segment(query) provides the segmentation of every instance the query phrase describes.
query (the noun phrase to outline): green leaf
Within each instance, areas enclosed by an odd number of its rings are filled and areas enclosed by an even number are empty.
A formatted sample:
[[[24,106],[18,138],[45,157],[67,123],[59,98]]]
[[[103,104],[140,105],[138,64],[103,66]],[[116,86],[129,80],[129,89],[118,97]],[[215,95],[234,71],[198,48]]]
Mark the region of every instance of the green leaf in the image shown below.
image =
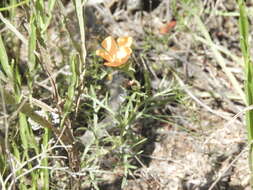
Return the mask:
[[[0,61],[4,71],[6,74],[8,78],[8,80],[14,81],[13,80],[13,72],[8,60],[8,58],[4,44],[2,40],[1,33],[0,35]]]

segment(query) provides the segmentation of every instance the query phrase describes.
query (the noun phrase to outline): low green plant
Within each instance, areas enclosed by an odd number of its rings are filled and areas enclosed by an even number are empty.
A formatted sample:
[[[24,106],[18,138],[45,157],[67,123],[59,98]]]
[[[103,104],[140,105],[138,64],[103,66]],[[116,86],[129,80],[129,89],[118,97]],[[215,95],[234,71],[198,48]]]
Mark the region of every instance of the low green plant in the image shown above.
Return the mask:
[[[238,0],[239,11],[240,13],[239,19],[240,37],[241,50],[243,55],[244,64],[245,76],[245,80],[244,85],[246,97],[246,105],[249,106],[253,104],[253,67],[250,52],[249,30],[249,24],[248,19],[247,8],[244,1],[240,0]],[[253,189],[253,146],[252,142],[253,138],[253,110],[250,110],[246,112],[246,121],[248,138],[249,150],[249,163],[251,174],[251,179],[250,181],[251,185],[251,189]]]

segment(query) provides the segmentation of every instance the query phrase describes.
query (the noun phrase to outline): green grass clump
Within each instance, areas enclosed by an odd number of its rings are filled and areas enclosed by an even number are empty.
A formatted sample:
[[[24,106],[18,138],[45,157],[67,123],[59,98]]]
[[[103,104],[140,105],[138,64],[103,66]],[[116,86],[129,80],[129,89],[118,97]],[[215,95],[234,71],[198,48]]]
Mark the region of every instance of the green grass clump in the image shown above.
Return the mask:
[[[239,21],[240,31],[240,40],[241,48],[243,56],[244,63],[245,77],[245,82],[244,84],[247,103],[247,107],[253,104],[253,83],[252,81],[253,77],[253,73],[252,62],[250,52],[249,31],[249,25],[248,20],[247,9],[245,3],[245,2],[239,0],[238,2],[240,13]],[[253,188],[253,146],[252,142],[253,138],[253,111],[251,110],[250,110],[246,112],[246,121],[248,138],[249,146],[249,164],[251,172],[251,178],[250,182],[251,184],[251,188]]]

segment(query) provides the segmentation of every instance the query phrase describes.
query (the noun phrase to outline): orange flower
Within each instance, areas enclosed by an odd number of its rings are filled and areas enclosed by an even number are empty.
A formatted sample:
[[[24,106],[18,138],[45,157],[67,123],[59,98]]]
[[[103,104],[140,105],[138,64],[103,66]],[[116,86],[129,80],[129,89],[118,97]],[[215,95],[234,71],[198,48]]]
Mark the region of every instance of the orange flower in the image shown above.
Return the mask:
[[[128,60],[132,52],[131,48],[130,47],[133,41],[132,37],[119,37],[116,42],[114,38],[110,36],[103,40],[103,41],[101,44],[104,49],[100,49],[96,51],[96,55],[100,56],[101,57],[107,61],[107,62],[104,63],[104,65],[114,67],[118,67],[126,63]]]

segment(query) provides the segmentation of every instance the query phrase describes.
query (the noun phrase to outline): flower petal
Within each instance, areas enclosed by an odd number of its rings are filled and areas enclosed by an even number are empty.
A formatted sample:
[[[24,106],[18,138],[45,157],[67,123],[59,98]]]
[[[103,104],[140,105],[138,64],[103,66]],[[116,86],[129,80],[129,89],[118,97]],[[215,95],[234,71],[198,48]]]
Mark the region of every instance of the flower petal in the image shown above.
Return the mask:
[[[103,48],[107,51],[112,55],[115,55],[118,49],[115,39],[113,37],[109,36],[110,37],[105,38],[101,44]]]
[[[116,60],[122,64],[126,63],[130,57],[130,55],[128,55],[123,58]]]
[[[107,61],[109,62],[113,62],[115,58],[115,55],[113,56],[106,51],[107,50],[100,49],[96,51],[96,55],[100,56],[101,57]]]
[[[129,57],[130,56],[132,52],[131,48],[125,47],[120,47],[117,52],[116,56],[116,60],[121,59],[122,59],[128,56]]]
[[[122,65],[123,64],[125,63],[120,62],[116,61],[118,62],[105,62],[104,65],[112,67],[118,67]]]
[[[131,46],[133,42],[133,38],[131,37],[120,37],[117,39],[117,43],[119,47],[130,47]]]

